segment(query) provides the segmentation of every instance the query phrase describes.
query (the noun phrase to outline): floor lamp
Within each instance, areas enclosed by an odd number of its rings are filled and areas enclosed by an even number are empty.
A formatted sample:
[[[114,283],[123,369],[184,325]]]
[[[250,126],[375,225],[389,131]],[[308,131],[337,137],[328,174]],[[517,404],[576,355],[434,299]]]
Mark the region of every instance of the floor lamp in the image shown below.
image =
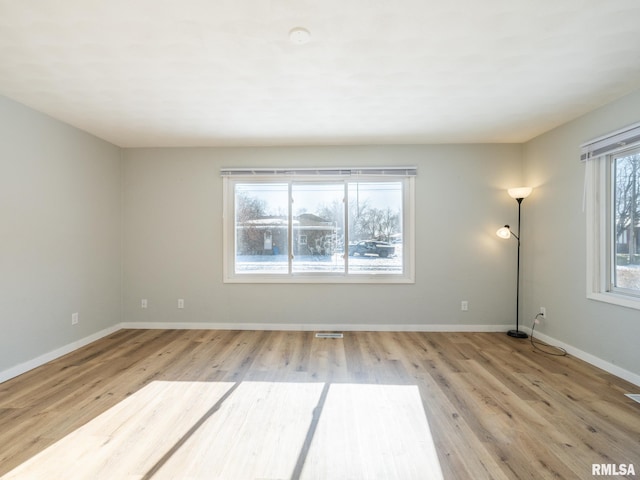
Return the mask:
[[[523,199],[529,196],[532,191],[532,187],[520,187],[508,189],[508,194],[518,202],[518,233],[516,234],[512,232],[509,225],[505,225],[496,232],[500,238],[507,239],[513,236],[517,241],[517,271],[516,304],[516,329],[507,331],[507,335],[517,338],[525,338],[529,337],[526,333],[519,330],[519,301],[520,279],[520,264],[521,224],[521,206]]]

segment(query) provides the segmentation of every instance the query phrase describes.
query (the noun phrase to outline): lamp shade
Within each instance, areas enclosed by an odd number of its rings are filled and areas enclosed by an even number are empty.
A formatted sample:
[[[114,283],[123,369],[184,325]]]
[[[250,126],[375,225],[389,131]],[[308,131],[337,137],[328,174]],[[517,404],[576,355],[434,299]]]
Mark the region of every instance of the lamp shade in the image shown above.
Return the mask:
[[[510,238],[511,234],[510,230],[509,225],[505,225],[505,226],[497,230],[496,233],[500,238],[506,239]]]
[[[516,199],[523,198],[521,199],[528,197],[531,193],[533,189],[530,187],[514,187],[516,188],[512,188],[508,189],[508,193],[512,198]]]

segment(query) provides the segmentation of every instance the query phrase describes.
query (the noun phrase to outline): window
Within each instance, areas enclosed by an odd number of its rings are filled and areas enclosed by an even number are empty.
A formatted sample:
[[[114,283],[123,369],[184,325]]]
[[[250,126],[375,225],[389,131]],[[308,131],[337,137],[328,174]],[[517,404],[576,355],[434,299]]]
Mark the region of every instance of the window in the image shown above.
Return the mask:
[[[610,167],[613,211],[611,228],[613,252],[611,275],[611,286],[613,290],[635,295],[640,295],[640,231],[640,150],[636,150],[622,153],[613,157]]]
[[[291,171],[265,170],[223,170],[225,199],[224,206],[224,277],[227,282],[411,283],[414,279],[413,252],[414,168],[409,168],[382,169],[299,170]]]
[[[588,146],[583,146],[583,159],[587,161],[585,187],[587,205],[587,297],[594,299],[640,309],[640,137],[640,126],[636,126],[594,141]]]

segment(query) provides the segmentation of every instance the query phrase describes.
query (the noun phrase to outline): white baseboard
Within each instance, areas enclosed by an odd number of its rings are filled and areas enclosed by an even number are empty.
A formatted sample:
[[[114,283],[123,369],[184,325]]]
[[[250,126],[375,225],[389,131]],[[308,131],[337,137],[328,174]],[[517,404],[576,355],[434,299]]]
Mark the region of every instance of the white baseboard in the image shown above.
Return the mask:
[[[640,375],[636,374],[581,350],[577,348],[541,333],[535,330],[534,334],[535,338],[551,345],[557,346],[565,349],[567,353],[607,372],[625,380],[635,385],[640,386]],[[523,326],[522,330],[531,335],[531,329]]]
[[[447,324],[443,325],[421,324],[405,324],[401,325],[393,324],[294,324],[234,323],[201,323],[195,322],[191,323],[173,322],[130,322],[120,324],[121,328],[132,329],[192,329],[215,330],[257,330],[280,331],[371,331],[390,332],[395,331],[406,332],[494,332],[507,331],[509,327],[504,325],[471,325]]]
[[[107,336],[121,329],[121,324],[118,324],[74,342],[25,362],[0,372],[0,383],[20,375],[26,372],[58,358],[74,351],[95,341]]]

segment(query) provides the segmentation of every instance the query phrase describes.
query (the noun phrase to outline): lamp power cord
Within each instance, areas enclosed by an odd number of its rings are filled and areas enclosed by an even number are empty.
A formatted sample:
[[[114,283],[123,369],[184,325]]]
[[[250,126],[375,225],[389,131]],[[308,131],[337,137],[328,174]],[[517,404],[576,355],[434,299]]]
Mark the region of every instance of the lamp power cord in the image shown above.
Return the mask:
[[[530,341],[533,348],[538,350],[548,355],[557,356],[567,356],[567,352],[564,348],[547,344],[540,341],[534,339],[534,334],[535,326],[540,323],[539,317],[542,316],[542,313],[538,313],[535,318],[532,325],[531,330]]]

